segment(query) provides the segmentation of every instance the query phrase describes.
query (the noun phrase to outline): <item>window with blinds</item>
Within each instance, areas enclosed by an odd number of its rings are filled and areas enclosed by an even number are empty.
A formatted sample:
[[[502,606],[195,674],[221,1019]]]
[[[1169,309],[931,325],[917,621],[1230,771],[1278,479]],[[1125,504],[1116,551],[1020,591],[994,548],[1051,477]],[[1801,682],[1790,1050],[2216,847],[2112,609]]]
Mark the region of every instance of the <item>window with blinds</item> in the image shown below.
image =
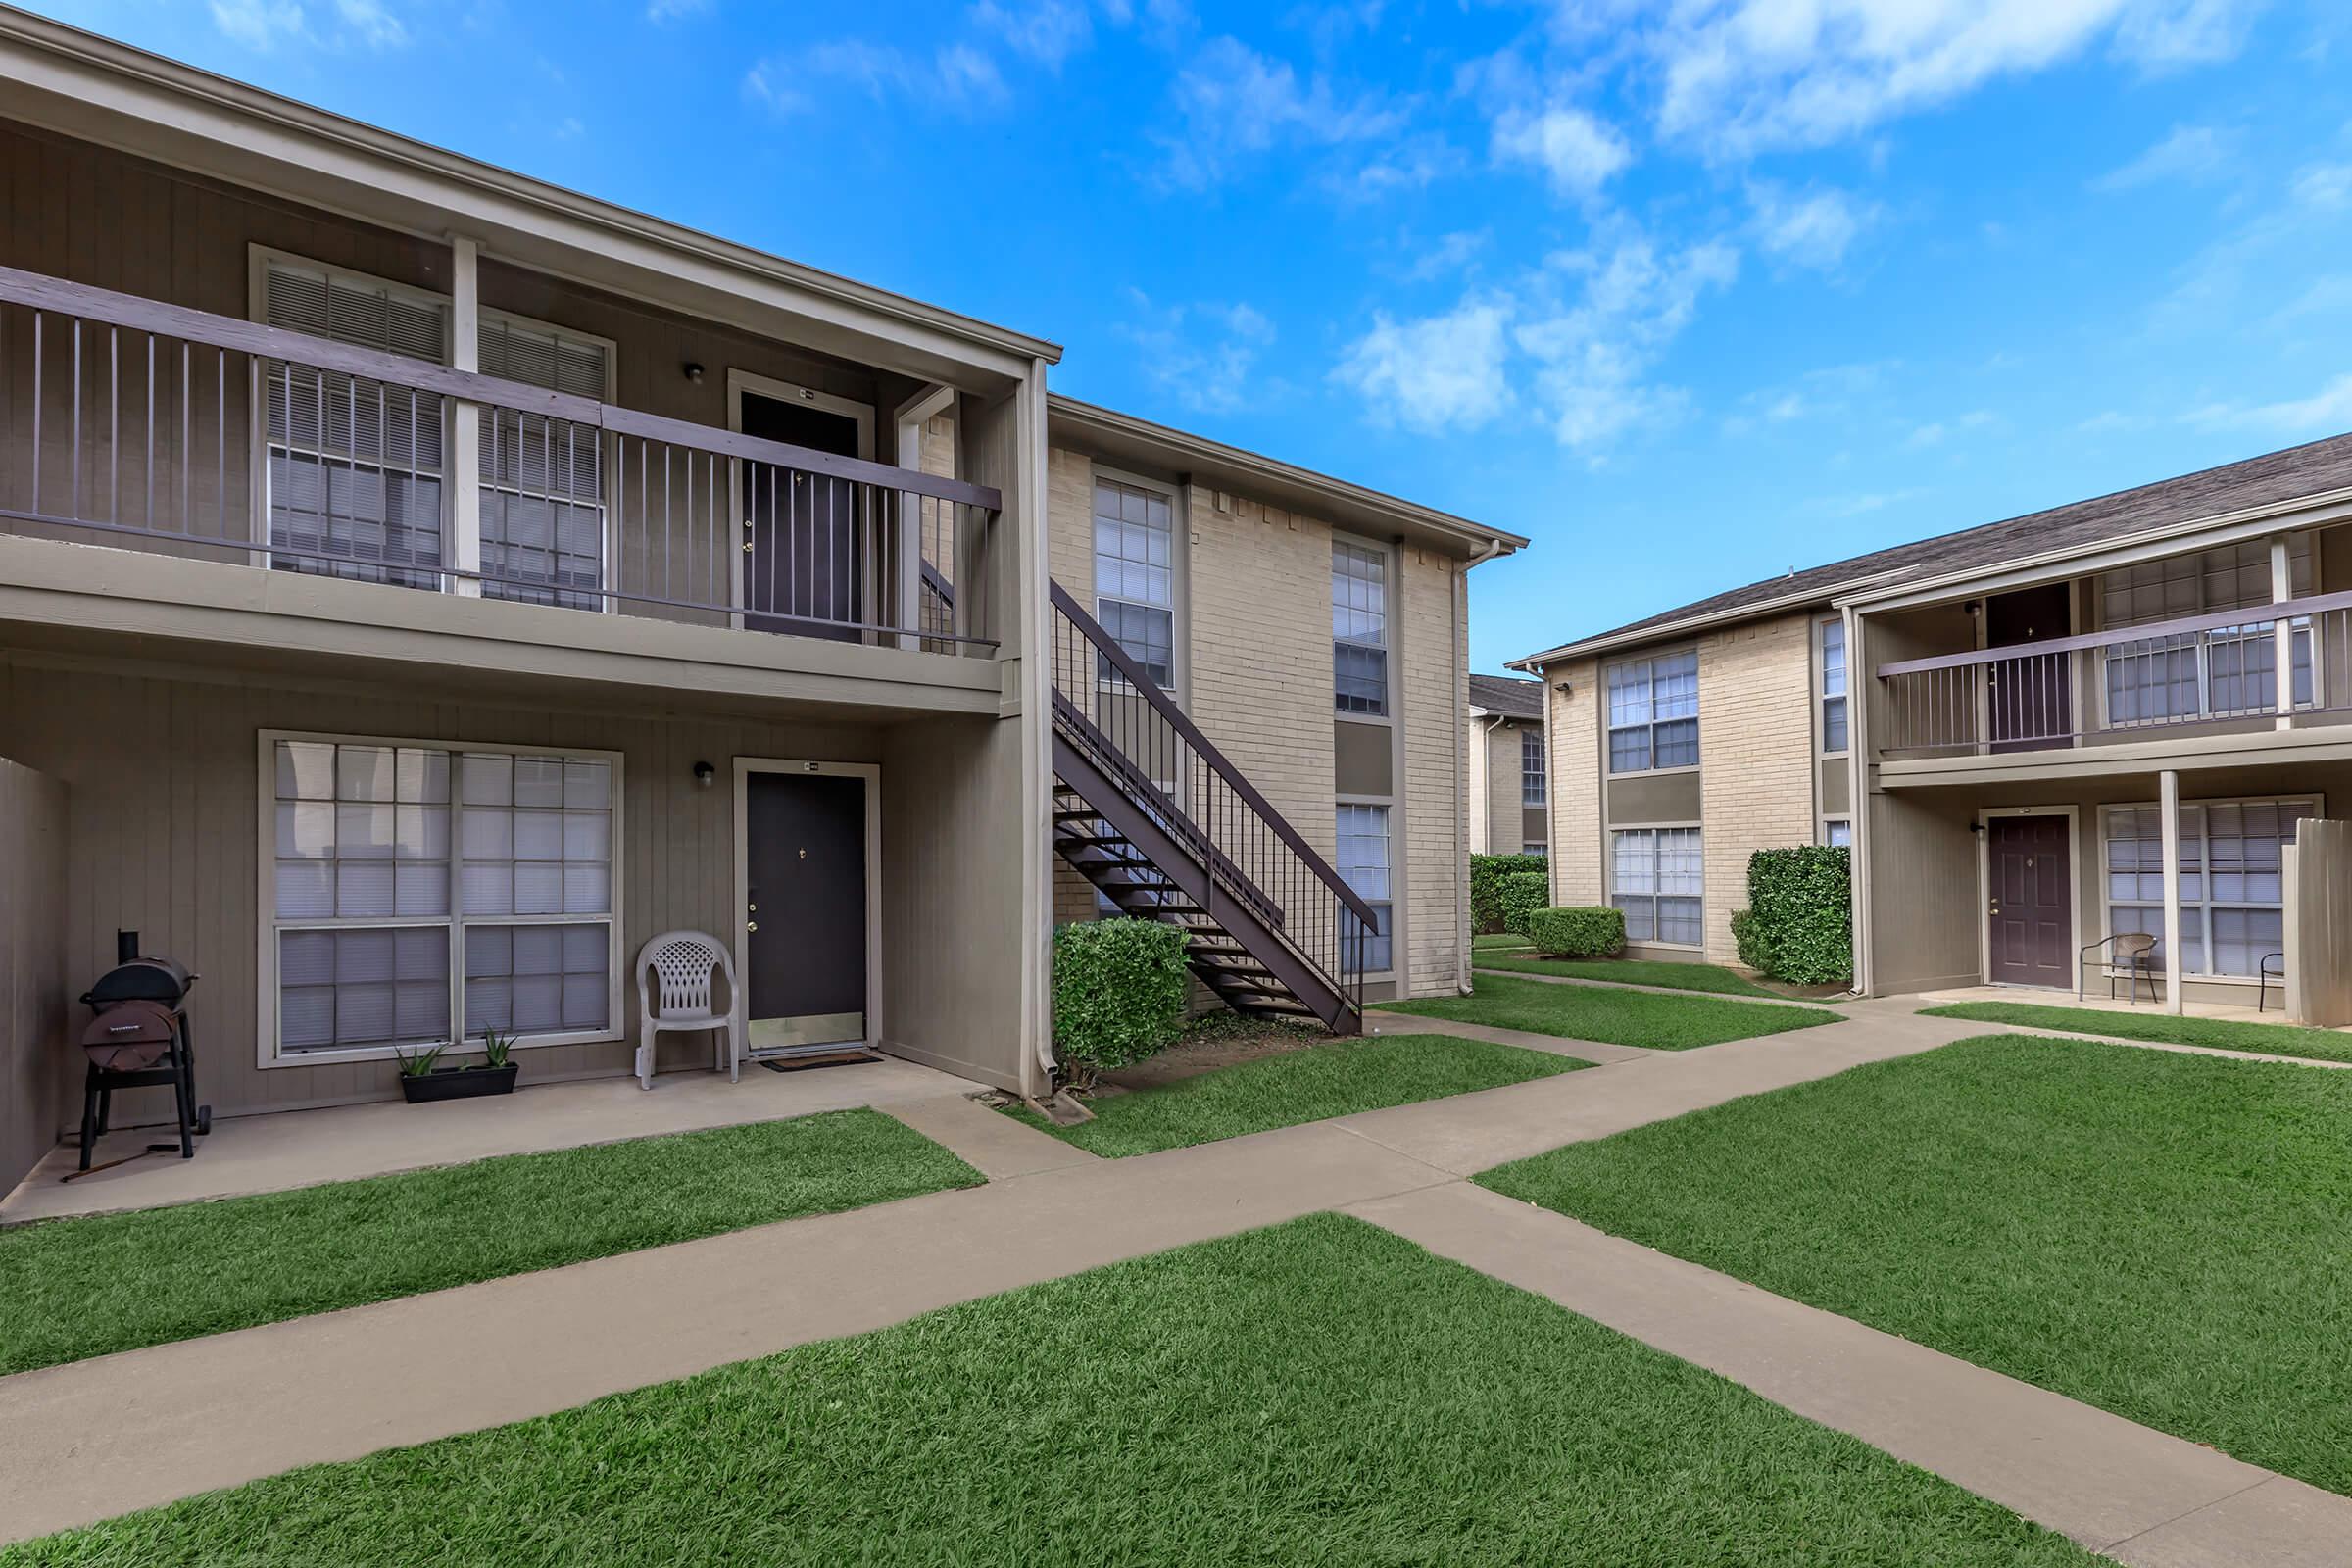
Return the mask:
[[[2275,710],[2277,696],[2277,643],[2271,623],[2258,621],[2242,630],[2230,627],[2146,640],[2101,650],[2109,724],[2120,727]],[[2141,563],[2101,573],[2097,581],[2104,626],[2128,627],[2220,612],[2268,606],[2274,598],[2269,543],[2253,541]],[[2308,616],[2292,622],[2293,698],[2299,707],[2312,701],[2312,643]],[[2288,545],[2290,593],[2298,598],[2311,592],[2312,563],[2309,536],[2295,536]]]
[[[1332,573],[1335,690],[1335,710],[1351,715],[1386,715],[1388,694],[1387,638],[1388,613],[1385,553],[1342,541],[1334,541]]]
[[[479,414],[481,570],[484,596],[587,609],[600,608],[607,536],[604,460],[601,431],[575,422],[486,407]],[[485,315],[478,325],[479,369],[485,374],[596,400],[607,397],[611,348],[600,342],[533,323]]]
[[[617,757],[327,738],[266,737],[265,766],[274,777],[271,901],[263,938],[276,964],[275,1060],[383,1055],[496,1031],[534,1043],[607,1037],[614,1024],[618,939],[614,820],[620,763]]]
[[[427,588],[438,587],[444,557],[444,423],[441,398],[298,363],[263,361],[266,510],[273,568]],[[270,258],[261,282],[266,324],[346,344],[438,364],[446,360],[448,325],[446,303],[381,281],[284,259]]]

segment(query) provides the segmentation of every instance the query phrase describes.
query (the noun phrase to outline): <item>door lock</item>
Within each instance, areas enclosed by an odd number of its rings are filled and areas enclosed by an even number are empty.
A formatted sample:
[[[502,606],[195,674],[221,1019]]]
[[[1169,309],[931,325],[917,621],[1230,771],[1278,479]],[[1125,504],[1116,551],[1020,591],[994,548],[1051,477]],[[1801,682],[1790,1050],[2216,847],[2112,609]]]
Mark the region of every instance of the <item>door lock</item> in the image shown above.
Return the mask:
[[[756,920],[747,920],[745,928],[748,933],[756,933],[758,930],[758,924]]]

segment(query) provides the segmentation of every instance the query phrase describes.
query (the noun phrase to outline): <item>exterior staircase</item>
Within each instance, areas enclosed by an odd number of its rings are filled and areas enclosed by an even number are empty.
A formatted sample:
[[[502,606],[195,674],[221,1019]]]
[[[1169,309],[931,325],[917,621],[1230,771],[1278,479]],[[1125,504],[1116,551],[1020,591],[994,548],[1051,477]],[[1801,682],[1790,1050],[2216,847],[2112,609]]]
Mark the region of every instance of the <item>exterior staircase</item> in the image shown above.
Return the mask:
[[[1363,953],[1375,913],[1199,730],[1162,690],[1058,583],[1052,585],[1054,796],[1053,837],[1056,853],[1123,914],[1175,924],[1188,931],[1187,956],[1194,973],[1234,1009],[1247,1015],[1315,1020],[1345,1035],[1361,1030]]]

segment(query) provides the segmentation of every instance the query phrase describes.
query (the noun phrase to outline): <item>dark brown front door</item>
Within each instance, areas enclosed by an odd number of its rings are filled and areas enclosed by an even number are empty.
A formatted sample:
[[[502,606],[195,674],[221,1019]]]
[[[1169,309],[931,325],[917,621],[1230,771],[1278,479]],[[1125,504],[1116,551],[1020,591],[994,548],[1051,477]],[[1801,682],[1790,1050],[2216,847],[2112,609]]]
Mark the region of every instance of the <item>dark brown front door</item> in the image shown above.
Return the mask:
[[[745,624],[754,629],[853,641],[861,613],[862,529],[859,488],[847,480],[753,463],[744,465],[744,521],[750,550],[745,553]],[[741,433],[839,456],[859,457],[859,429],[855,418],[823,409],[747,391],[742,394]]]
[[[2070,745],[2072,733],[2071,660],[2065,654],[2025,656],[1987,665],[1991,751],[2022,751]],[[2071,590],[2068,584],[2058,583],[1989,597],[1984,606],[1986,648],[2001,648],[2064,637],[2071,631]]]
[[[2071,854],[2069,820],[2059,815],[1994,816],[1987,824],[1989,889],[1987,979],[1994,983],[2056,987],[2071,986]]]
[[[863,777],[753,771],[746,775],[746,995],[750,1047],[756,1053],[866,1039],[867,950],[866,786]]]

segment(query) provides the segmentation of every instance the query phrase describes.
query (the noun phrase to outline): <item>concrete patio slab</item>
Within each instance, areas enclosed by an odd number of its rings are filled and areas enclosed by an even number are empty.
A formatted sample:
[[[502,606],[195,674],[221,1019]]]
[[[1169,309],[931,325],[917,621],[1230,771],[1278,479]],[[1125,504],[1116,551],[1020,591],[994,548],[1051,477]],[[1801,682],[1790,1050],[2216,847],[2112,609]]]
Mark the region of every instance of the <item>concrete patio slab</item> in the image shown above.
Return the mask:
[[[156,1206],[285,1189],[524,1152],[785,1118],[860,1106],[879,1107],[974,1092],[983,1086],[909,1061],[886,1059],[779,1073],[747,1064],[739,1084],[707,1070],[661,1074],[649,1092],[632,1079],[612,1078],[525,1086],[511,1095],[414,1106],[395,1102],[263,1114],[218,1120],[192,1160],[159,1153],[66,1184],[78,1159],[77,1147],[54,1149],[0,1204],[0,1224]],[[157,1136],[152,1128],[110,1133],[94,1157],[96,1162],[138,1152]]]
[[[2132,1539],[2140,1544],[2129,1561],[2200,1568],[2308,1561],[2343,1564],[2352,1539],[2352,1500],[2303,1487],[2257,1501],[2275,1475],[2205,1447],[1593,1229],[1565,1216],[1467,1184],[1450,1184],[1350,1205],[1345,1210],[1728,1378],[1805,1417],[1841,1430],[2099,1550]],[[2328,1542],[2333,1556],[2276,1556],[2264,1544],[2307,1550]]]

